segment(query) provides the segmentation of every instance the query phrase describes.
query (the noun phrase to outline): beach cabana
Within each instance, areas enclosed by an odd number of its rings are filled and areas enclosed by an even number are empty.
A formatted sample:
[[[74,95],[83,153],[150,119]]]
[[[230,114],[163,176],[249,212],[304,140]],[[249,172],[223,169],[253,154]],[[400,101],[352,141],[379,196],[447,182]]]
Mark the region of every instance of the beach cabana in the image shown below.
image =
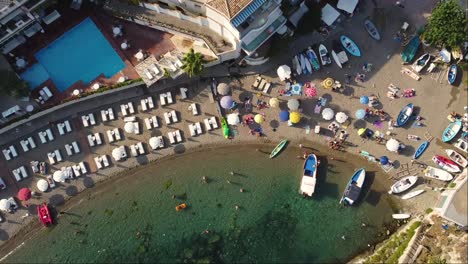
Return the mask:
[[[0,210],[5,211],[9,211],[11,206],[10,200],[9,202],[7,199],[3,199],[1,200],[0,201]]]
[[[264,115],[258,114],[256,114],[254,118],[254,121],[259,124],[263,123],[264,119],[265,120],[263,116]]]
[[[344,112],[338,112],[335,117],[335,119],[337,122],[343,124],[341,123],[347,122],[345,121],[349,118],[348,117]]]
[[[289,99],[287,103],[288,108],[293,111],[298,110],[300,105],[300,104],[299,100],[295,99]]]
[[[220,103],[221,107],[225,109],[229,109],[233,108],[234,104],[234,102],[231,96],[223,96],[220,101]]]
[[[236,125],[240,124],[240,120],[239,115],[238,113],[233,113],[228,115],[227,116],[227,123],[230,125]]]
[[[217,92],[221,95],[225,95],[229,94],[230,90],[230,86],[229,88],[228,84],[224,83],[219,83],[217,87]]]
[[[48,190],[49,186],[48,181],[44,179],[40,179],[37,183],[38,184],[36,184],[39,191],[44,192]]]
[[[278,98],[271,98],[269,101],[270,108],[271,107],[275,108],[279,107],[279,102]]]
[[[22,201],[26,201],[30,199],[31,197],[31,190],[28,188],[24,188],[20,189],[17,195],[18,199]]]
[[[334,111],[330,108],[325,108],[322,112],[322,118],[326,120],[332,120],[334,116]]]
[[[322,86],[327,89],[331,89],[333,87],[334,81],[332,78],[327,78],[322,82]]]
[[[63,171],[62,170],[58,170],[54,172],[53,176],[53,180],[56,182],[60,182],[64,183],[67,178],[67,177]]]
[[[278,67],[277,71],[278,77],[279,77],[281,81],[285,81],[286,79],[290,79],[291,77],[291,68],[287,65],[282,65]]]
[[[301,118],[301,114],[298,112],[291,112],[290,115],[290,119],[291,123],[296,124],[300,122]]]
[[[401,143],[397,140],[392,138],[391,139],[387,141],[386,146],[387,150],[391,151],[392,152],[397,152],[399,148],[400,144]]]
[[[290,116],[290,113],[288,111],[284,110],[280,112],[279,117],[280,121],[284,122],[289,120]]]
[[[355,113],[355,117],[358,119],[363,119],[366,115],[366,113],[364,109],[358,109]]]

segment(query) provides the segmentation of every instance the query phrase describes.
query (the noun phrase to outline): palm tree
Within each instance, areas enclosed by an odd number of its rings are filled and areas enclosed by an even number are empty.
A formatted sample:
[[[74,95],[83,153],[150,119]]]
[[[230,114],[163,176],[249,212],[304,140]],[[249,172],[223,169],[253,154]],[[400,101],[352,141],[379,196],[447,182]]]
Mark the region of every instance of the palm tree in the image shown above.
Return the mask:
[[[182,69],[183,69],[185,73],[187,73],[189,77],[197,76],[201,75],[202,72],[204,68],[204,64],[206,63],[202,54],[198,52],[193,52],[195,51],[191,48],[189,52],[190,53],[186,53],[183,59],[183,64]]]

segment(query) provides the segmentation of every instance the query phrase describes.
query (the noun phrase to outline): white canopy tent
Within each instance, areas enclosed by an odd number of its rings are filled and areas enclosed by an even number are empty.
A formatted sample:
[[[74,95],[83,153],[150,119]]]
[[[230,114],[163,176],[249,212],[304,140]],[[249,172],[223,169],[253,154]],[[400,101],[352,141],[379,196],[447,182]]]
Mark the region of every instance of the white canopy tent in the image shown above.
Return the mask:
[[[322,8],[322,21],[323,21],[329,26],[331,26],[340,15],[340,13],[334,8],[331,5],[327,4]]]
[[[359,1],[360,0],[339,0],[337,5],[337,9],[338,8],[348,13],[352,14],[354,11]]]

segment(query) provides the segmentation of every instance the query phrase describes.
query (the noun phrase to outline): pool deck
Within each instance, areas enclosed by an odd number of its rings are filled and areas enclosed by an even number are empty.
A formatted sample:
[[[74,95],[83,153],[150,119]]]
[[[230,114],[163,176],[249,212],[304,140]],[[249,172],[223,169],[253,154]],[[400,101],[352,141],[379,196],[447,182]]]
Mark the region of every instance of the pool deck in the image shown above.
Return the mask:
[[[90,17],[110,44],[126,65],[124,69],[110,78],[107,78],[102,74],[98,76],[88,84],[78,81],[62,92],[59,91],[51,79],[46,81],[34,89],[31,94],[33,98],[37,98],[39,89],[48,86],[54,95],[50,100],[46,102],[45,106],[55,105],[72,96],[72,92],[77,89],[83,92],[89,89],[93,84],[97,82],[104,86],[114,85],[121,76],[125,76],[129,79],[136,79],[140,78],[134,67],[138,62],[134,56],[140,49],[147,53],[158,57],[176,48],[169,39],[174,35],[160,31],[123,20],[118,19],[101,12],[97,12],[91,7],[84,6],[79,12],[68,8],[58,10],[61,15],[61,18],[44,28],[46,32],[44,34],[38,33],[11,52],[16,56],[22,56],[27,60],[29,65],[36,63],[37,61],[34,55],[39,51],[48,45],[88,17]],[[113,36],[112,28],[117,25],[123,25],[123,36],[117,38]],[[120,45],[126,39],[131,46],[126,50],[121,50]],[[15,57],[8,57],[9,62],[14,66],[15,62]],[[22,73],[26,69],[20,70],[17,69],[18,74]]]

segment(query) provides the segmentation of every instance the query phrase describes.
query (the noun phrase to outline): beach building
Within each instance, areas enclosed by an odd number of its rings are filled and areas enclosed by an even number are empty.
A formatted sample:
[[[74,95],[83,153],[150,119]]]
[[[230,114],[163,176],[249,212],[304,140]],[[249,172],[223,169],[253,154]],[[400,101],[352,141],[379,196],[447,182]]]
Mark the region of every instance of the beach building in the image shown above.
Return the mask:
[[[147,25],[175,34],[173,42],[176,42],[178,38],[190,38],[193,42],[193,48],[197,51],[206,54],[207,49],[211,50],[215,56],[215,60],[211,62],[208,66],[237,58],[243,54],[255,58],[260,47],[276,33],[285,34],[288,30],[285,24],[287,20],[280,8],[281,0],[240,0],[236,1],[224,0],[159,0],[161,1],[141,2],[139,6],[147,10],[139,12],[146,15],[147,21],[139,21],[141,15],[130,19],[138,23],[142,22]],[[117,4],[108,4],[108,7],[114,10],[119,8]]]
[[[440,213],[442,217],[464,228],[468,227],[468,217],[467,202],[468,198],[467,175],[467,170],[465,169],[463,173],[456,178],[453,182],[456,186],[452,189],[449,189],[442,192],[437,203],[436,208]]]

